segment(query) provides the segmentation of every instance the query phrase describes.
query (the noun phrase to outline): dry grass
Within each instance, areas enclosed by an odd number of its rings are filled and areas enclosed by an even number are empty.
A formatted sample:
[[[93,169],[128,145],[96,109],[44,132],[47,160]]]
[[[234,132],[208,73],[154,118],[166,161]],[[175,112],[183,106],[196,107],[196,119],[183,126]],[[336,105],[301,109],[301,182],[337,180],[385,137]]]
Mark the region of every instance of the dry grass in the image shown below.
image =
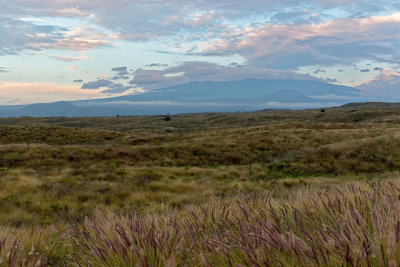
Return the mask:
[[[400,168],[400,137],[396,106],[385,108],[372,106],[363,108],[353,107],[328,109],[323,114],[319,110],[234,114],[209,114],[173,116],[168,123],[161,116],[145,117],[91,118],[38,118],[0,119],[0,266],[186,266],[190,265],[221,266],[395,266],[400,264],[399,246],[400,232],[400,185],[396,173]]]
[[[280,190],[280,194],[239,195],[225,198],[215,198],[202,205],[190,205],[180,210],[173,210],[157,214],[140,214],[118,215],[109,211],[99,210],[79,224],[73,224],[63,231],[55,232],[51,229],[30,231],[18,230],[12,235],[6,231],[0,231],[0,253],[3,264],[7,266],[33,266],[73,264],[81,266],[184,266],[192,265],[221,266],[241,265],[250,266],[398,266],[400,262],[400,180],[387,179],[364,182],[354,182],[331,185],[312,185]]]

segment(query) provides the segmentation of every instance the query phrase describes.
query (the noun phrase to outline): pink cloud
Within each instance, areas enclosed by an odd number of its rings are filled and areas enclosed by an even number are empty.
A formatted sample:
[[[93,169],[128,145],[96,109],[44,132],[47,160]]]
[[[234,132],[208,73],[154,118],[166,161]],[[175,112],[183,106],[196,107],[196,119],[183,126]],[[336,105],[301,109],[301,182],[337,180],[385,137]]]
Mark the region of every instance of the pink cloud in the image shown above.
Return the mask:
[[[51,57],[58,60],[70,62],[75,61],[81,61],[89,59],[91,59],[87,56],[83,56],[85,55],[77,57],[75,56],[59,55],[51,55],[53,56],[49,56]]]
[[[0,23],[2,26],[2,36],[6,36],[4,38],[0,38],[0,55],[7,54],[15,54],[27,50],[40,52],[46,49],[53,49],[77,51],[81,52],[105,46],[112,46],[112,41],[117,38],[112,34],[105,33],[99,28],[92,26],[80,26],[70,29],[58,26],[38,24],[34,21],[28,20],[13,19],[8,17],[2,17],[0,14]]]
[[[266,64],[271,63],[271,66],[286,55],[292,55],[293,61],[293,54],[308,55],[316,62],[322,61],[339,63],[349,59],[342,56],[349,51],[349,46],[354,47],[356,53],[350,54],[350,57],[361,58],[369,56],[378,58],[383,55],[388,56],[392,55],[390,47],[390,42],[400,42],[400,13],[394,13],[389,15],[375,16],[364,18],[349,18],[324,21],[318,24],[311,23],[307,24],[279,24],[267,23],[257,27],[249,25],[245,27],[226,27],[225,32],[218,38],[211,41],[206,41],[199,45],[200,51],[205,54],[229,55],[238,54],[243,55],[251,62],[253,61],[264,60]],[[360,47],[358,52],[356,47]],[[385,55],[385,48],[387,51]]]
[[[362,95],[364,95],[366,100],[375,101],[400,101],[400,72],[392,69],[383,68],[378,76],[373,79],[367,80],[363,83],[357,86],[361,91]]]
[[[193,27],[195,28],[205,26],[211,24],[218,16],[216,11],[212,10],[207,12],[203,12],[192,14],[191,14],[185,18],[185,24],[190,25],[188,26]]]
[[[52,12],[55,16],[66,17],[85,17],[90,15],[90,13],[86,11],[80,10],[79,8],[75,7],[67,7],[67,8],[52,10]]]
[[[0,82],[0,98],[1,100],[0,104],[8,104],[12,102],[12,104],[25,104],[39,102],[49,102],[63,100],[73,100],[104,97],[104,93],[101,93],[101,90],[82,90],[79,85],[63,85],[51,83],[33,83],[11,82]],[[14,100],[18,98],[18,102]]]

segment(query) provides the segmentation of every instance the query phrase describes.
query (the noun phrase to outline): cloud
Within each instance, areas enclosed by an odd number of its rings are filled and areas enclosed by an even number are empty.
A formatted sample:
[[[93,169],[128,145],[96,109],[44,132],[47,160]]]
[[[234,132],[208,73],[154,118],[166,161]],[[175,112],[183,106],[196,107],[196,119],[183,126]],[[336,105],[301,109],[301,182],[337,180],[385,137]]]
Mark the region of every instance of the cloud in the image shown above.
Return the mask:
[[[123,83],[115,83],[114,81],[106,79],[101,79],[92,82],[84,83],[81,88],[83,89],[96,90],[101,89],[102,91],[101,90],[102,93],[115,94],[123,93],[128,91],[134,88],[136,86],[121,84]]]
[[[126,72],[127,71],[127,67],[125,66],[121,67],[116,67],[111,69],[111,71],[120,72]]]
[[[317,69],[312,73],[316,75],[320,73],[326,73],[326,71],[322,69]]]
[[[113,84],[113,82],[109,80],[105,79],[99,79],[99,80],[91,82],[85,83],[82,85],[82,89],[97,89],[104,88],[112,84]]]
[[[309,97],[320,100],[340,101],[341,101],[350,100],[348,101],[354,100],[354,96],[340,95],[330,94],[326,94],[328,95],[314,95]]]
[[[43,54],[46,49],[54,50],[52,58],[68,62],[82,61],[88,59],[86,55],[66,56],[72,51],[86,52],[97,48],[118,46],[127,42],[152,41],[160,45],[160,53],[167,53],[176,56],[166,64],[156,62],[168,57],[160,56],[156,61],[134,71],[124,67],[114,67],[110,76],[82,84],[82,88],[110,93],[119,92],[128,92],[132,86],[154,89],[191,81],[222,80],[234,80],[254,78],[317,79],[311,76],[296,73],[302,66],[312,66],[310,73],[315,75],[327,72],[325,81],[336,82],[335,75],[341,76],[335,70],[359,61],[373,62],[369,68],[371,77],[383,69],[371,68],[376,65],[383,66],[400,64],[400,11],[400,6],[392,1],[352,0],[312,0],[304,1],[284,0],[280,1],[264,0],[250,0],[245,2],[237,0],[196,0],[192,1],[180,0],[163,1],[159,0],[88,0],[55,0],[51,1],[31,0],[0,0],[0,55],[13,55],[28,51]],[[211,55],[214,62],[238,61],[227,66],[206,62]],[[68,70],[79,70],[78,65],[71,65]],[[330,66],[335,66],[334,74],[329,76]],[[183,62],[173,67],[170,62]],[[199,60],[185,62],[189,58]],[[204,55],[204,62],[198,59]],[[236,59],[221,58],[231,56]],[[8,71],[0,67],[0,72]]]
[[[190,49],[186,51],[186,54],[189,55],[191,54],[198,48],[196,44],[195,46],[191,47]]]
[[[368,69],[361,69],[360,72],[363,73],[367,73],[371,71]]]
[[[362,84],[357,87],[361,90],[364,100],[369,101],[383,101],[396,102],[400,101],[400,73],[392,70],[383,68],[379,76],[372,80],[367,80]]]
[[[240,0],[222,0],[218,1],[202,0],[189,1],[181,0],[158,1],[136,0],[114,0],[112,3],[107,0],[88,1],[86,0],[55,0],[51,1],[31,0],[12,0],[14,1],[0,0],[4,12],[8,12],[13,11],[14,13],[27,14],[27,13],[44,16],[54,16],[77,17],[100,14],[106,17],[112,17],[124,19],[125,13],[140,15],[155,9],[164,9],[160,16],[168,18],[172,16],[169,20],[174,20],[174,10],[179,8],[185,11],[195,10],[204,16],[211,12],[210,10],[219,10],[236,11],[236,15],[241,15],[248,12],[259,14],[267,11],[280,10],[276,13],[283,13],[286,7],[291,6],[300,11],[306,6],[311,6],[316,9],[321,8],[334,8],[339,7],[344,10],[358,10],[358,12],[377,12],[389,7],[393,7],[393,1],[385,0],[378,1],[364,0],[311,0],[303,1],[283,0],[279,1],[265,0],[248,0],[245,5]]]
[[[272,16],[271,20],[274,22],[281,24],[283,23],[287,24],[288,23],[294,23],[298,24],[303,23],[311,23],[309,22],[315,23],[320,22],[324,16],[321,16],[321,12],[319,15],[317,12],[313,12],[312,10],[302,8],[298,9],[294,8],[293,10],[287,11],[283,11],[279,12]]]
[[[31,50],[36,51],[40,50],[40,44],[47,45],[56,42],[57,38],[60,38],[66,29],[59,27],[52,26],[44,27],[43,26],[39,27],[32,23],[6,17],[0,17],[0,25],[2,25],[0,33],[0,55],[15,54],[23,50]]]
[[[120,83],[112,83],[107,86],[108,89],[102,91],[102,93],[111,93],[109,94],[123,93],[128,91],[134,88],[134,86],[125,85]]]
[[[97,48],[104,47],[108,47],[113,46],[111,42],[117,38],[111,34],[105,33],[100,30],[96,27],[92,26],[79,26],[74,28],[70,29],[63,35],[54,43],[47,46],[42,46],[43,49],[51,49],[68,50],[77,51],[81,52]]]
[[[211,11],[207,11],[191,14],[184,19],[184,23],[190,27],[195,28],[206,26],[211,24],[217,19],[218,15],[216,11],[212,10]]]
[[[86,60],[90,58],[87,56],[83,56],[85,55],[77,57],[72,56],[60,55],[53,55],[49,57],[59,60],[68,62],[79,61]]]
[[[86,11],[80,10],[79,8],[75,7],[69,7],[65,8],[56,10],[50,13],[54,16],[61,17],[72,17],[70,18],[77,17],[86,17],[90,15],[90,13]]]
[[[321,103],[315,102],[310,102],[288,103],[290,104],[283,102],[266,102],[265,107],[266,108],[281,109],[285,108],[294,109],[307,109],[324,107],[329,106],[337,106],[341,104],[341,102],[319,102]]]
[[[72,71],[74,71],[79,70],[79,66],[75,65],[72,65],[68,67],[67,70]]]
[[[77,79],[72,82],[76,83],[81,83],[84,81],[81,79]]]
[[[151,63],[145,66],[146,67],[154,68],[157,67],[168,67],[168,64],[156,63]]]
[[[328,83],[338,83],[338,80],[334,78],[330,78],[329,77],[325,78],[322,80]]]
[[[112,70],[110,71],[117,72],[117,75],[112,79],[116,80],[121,79],[125,79],[126,75],[130,74],[129,73],[126,66],[122,66],[124,67],[115,67],[111,69]]]
[[[150,40],[181,44],[187,41],[198,43],[190,48],[182,46],[182,51],[174,51],[183,55],[225,56],[236,55],[244,57],[249,65],[257,67],[295,70],[302,66],[344,64],[358,60],[368,59],[383,62],[389,61],[400,62],[400,53],[396,48],[399,44],[399,13],[367,17],[371,14],[377,14],[381,11],[396,10],[392,1],[386,1],[356,0],[344,1],[318,0],[300,1],[288,0],[276,1],[248,0],[245,5],[239,0],[227,0],[215,1],[205,0],[187,1],[181,0],[159,1],[131,0],[99,1],[67,0],[44,1],[34,0],[1,0],[0,21],[5,38],[0,38],[0,54],[15,54],[27,50],[40,51],[47,49],[82,51],[108,46],[120,40],[137,41]],[[61,17],[74,18],[81,25],[84,21],[88,26],[78,26],[74,28],[66,28],[53,25],[43,25],[34,20],[41,17]],[[56,55],[54,58],[65,61],[75,61],[87,59],[83,57],[60,56]],[[168,66],[163,65],[159,66],[149,64],[145,67],[163,68]],[[118,73],[122,77],[128,74]],[[340,18],[335,19],[333,14]]]
[[[160,70],[138,69],[134,72],[134,78],[129,83],[145,89],[155,89],[184,83],[192,81],[223,81],[238,80],[250,78],[269,79],[296,79],[303,80],[308,79],[321,80],[309,75],[300,74],[290,71],[278,70],[263,68],[259,68],[247,66],[241,66],[233,65],[225,66],[213,63],[198,61],[188,61],[176,66],[170,67]]]
[[[84,18],[93,24],[98,25],[118,34],[119,39],[132,40],[157,40],[163,36],[173,36],[182,41],[182,38],[197,39],[208,38],[212,35],[218,35],[220,28],[238,21],[250,21],[255,18],[279,24],[307,22],[316,23],[329,16],[323,14],[344,14],[361,17],[387,10],[394,10],[393,1],[385,0],[378,1],[366,0],[311,0],[305,1],[283,0],[279,1],[267,0],[248,0],[245,4],[238,0],[221,0],[217,1],[205,0],[197,0],[193,1],[179,0],[160,1],[156,0],[116,0],[112,1],[106,0],[89,1],[85,0],[55,0],[51,1],[33,0],[0,0],[0,15],[7,16],[12,15],[20,17],[60,17],[80,19]],[[337,12],[338,8],[342,12]],[[194,35],[193,32],[199,33]]]
[[[188,61],[175,66],[163,68],[159,70],[139,68],[129,75],[121,76],[107,77],[101,78],[95,81],[87,82],[82,85],[82,89],[86,89],[93,90],[102,89],[104,93],[122,93],[138,89],[148,90],[164,88],[169,86],[176,85],[193,81],[223,81],[238,80],[250,78],[269,79],[285,79],[312,80],[327,81],[325,80],[316,78],[309,75],[299,74],[294,72],[261,68],[256,68],[234,64],[227,66],[207,62],[197,61]],[[125,71],[125,67],[112,68],[112,71]]]
[[[240,67],[243,65],[240,65],[240,64],[236,62],[233,62],[229,64],[229,66],[234,67]]]
[[[0,67],[0,73],[5,73],[9,72],[6,68],[2,67]]]
[[[394,47],[400,47],[400,13],[360,18],[348,18],[327,20],[316,23],[294,24],[275,24],[268,22],[259,26],[227,27],[221,37],[210,41],[201,42],[198,46],[201,54],[218,56],[241,55],[245,57],[250,65],[263,67],[283,69],[296,69],[301,66],[320,65],[326,66],[343,64],[347,65],[356,61],[367,60],[373,60],[377,62],[383,62],[400,63],[400,51]]]
[[[124,75],[116,75],[118,76],[114,76],[110,79],[113,80],[129,80],[130,78],[130,76]]]
[[[136,85],[140,87],[151,87],[151,85],[160,84],[164,82],[166,80],[164,76],[164,71],[160,70],[155,70],[137,69],[134,73],[134,77],[129,83],[133,85]]]
[[[0,16],[0,25],[2,25],[0,33],[0,55],[14,55],[27,50],[38,52],[47,49],[71,50],[76,51],[83,51],[106,46],[111,46],[112,36],[103,33],[99,31],[94,27],[78,27],[70,29],[63,27],[51,25],[39,25],[34,21],[25,20],[14,18]],[[83,55],[83,57],[72,58],[67,56],[56,56],[53,57],[60,60],[69,61],[86,59]]]
[[[61,85],[53,83],[32,83],[10,82],[0,82],[0,104],[25,104],[43,102],[49,102],[63,100],[74,100],[92,98],[98,98],[104,95],[98,90],[92,90],[90,91],[82,90],[79,85]],[[16,99],[16,94],[18,95],[18,99]]]

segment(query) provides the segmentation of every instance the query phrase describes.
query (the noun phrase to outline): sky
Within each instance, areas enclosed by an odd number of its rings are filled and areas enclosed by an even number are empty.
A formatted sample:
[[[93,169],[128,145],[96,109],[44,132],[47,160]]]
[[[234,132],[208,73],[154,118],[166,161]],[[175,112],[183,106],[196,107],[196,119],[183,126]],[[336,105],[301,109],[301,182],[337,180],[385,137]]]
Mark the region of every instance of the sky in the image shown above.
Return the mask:
[[[90,99],[139,93],[192,81],[229,81],[249,78],[276,79],[301,79],[316,80],[355,87],[361,90],[362,97],[367,101],[400,101],[400,1],[387,0],[315,0],[309,1],[277,0],[198,0],[194,1],[180,0],[14,0],[0,0],[0,105],[11,105],[64,100]]]

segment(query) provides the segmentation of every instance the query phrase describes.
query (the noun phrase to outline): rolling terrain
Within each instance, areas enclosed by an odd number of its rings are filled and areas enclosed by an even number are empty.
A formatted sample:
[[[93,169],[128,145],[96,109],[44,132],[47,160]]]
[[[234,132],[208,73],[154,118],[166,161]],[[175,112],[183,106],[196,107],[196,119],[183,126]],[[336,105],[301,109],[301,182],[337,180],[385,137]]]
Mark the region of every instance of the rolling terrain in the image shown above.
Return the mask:
[[[227,266],[235,264],[261,266],[291,265],[308,266],[334,266],[341,265],[368,266],[395,265],[400,263],[400,185],[398,174],[400,167],[400,105],[395,103],[353,103],[340,107],[294,111],[288,110],[268,110],[244,113],[209,113],[162,116],[130,116],[86,118],[46,117],[0,118],[0,266],[66,266],[70,265],[109,266],[184,266],[188,265]]]

